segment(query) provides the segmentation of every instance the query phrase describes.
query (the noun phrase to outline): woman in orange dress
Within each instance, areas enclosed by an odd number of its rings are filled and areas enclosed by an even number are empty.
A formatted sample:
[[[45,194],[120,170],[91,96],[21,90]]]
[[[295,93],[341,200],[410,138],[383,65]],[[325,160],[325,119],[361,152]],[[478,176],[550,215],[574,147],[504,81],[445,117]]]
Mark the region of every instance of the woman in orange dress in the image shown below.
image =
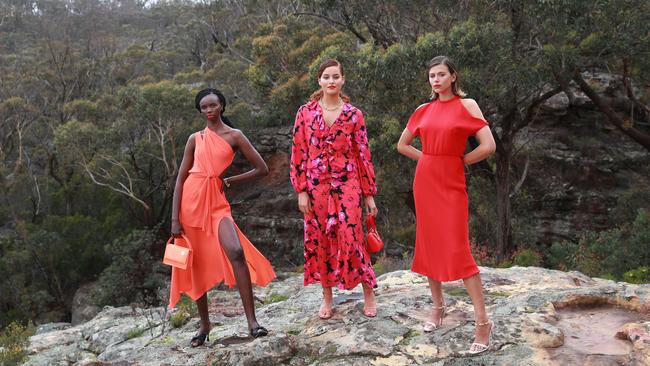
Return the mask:
[[[397,148],[399,152],[418,162],[413,185],[416,214],[416,240],[412,271],[428,276],[434,306],[430,320],[424,324],[424,330],[430,332],[441,326],[445,308],[441,286],[441,281],[463,280],[474,306],[476,326],[475,339],[469,350],[470,353],[479,353],[488,349],[492,325],[486,314],[479,270],[470,252],[468,233],[468,200],[465,182],[464,165],[474,164],[486,158],[494,152],[496,147],[491,131],[477,103],[471,99],[463,99],[458,72],[452,62],[446,56],[438,56],[431,60],[428,66],[428,76],[432,91],[432,101],[417,108],[410,118],[406,128],[401,135]],[[464,155],[467,139],[474,134],[480,143],[476,149]],[[420,136],[422,152],[411,145],[413,139]]]
[[[236,282],[242,300],[250,334],[255,338],[269,333],[256,320],[251,282],[261,286],[267,285],[275,276],[270,263],[248,240],[233,221],[229,204],[223,192],[223,188],[268,174],[268,168],[263,159],[242,132],[234,128],[224,115],[226,100],[222,93],[214,89],[204,89],[198,93],[195,99],[195,107],[208,119],[206,128],[189,136],[174,190],[171,233],[175,236],[184,235],[190,243],[192,251],[190,268],[183,270],[173,267],[169,306],[174,307],[183,292],[196,301],[201,321],[199,332],[191,341],[191,347],[202,345],[208,337],[210,326],[207,299],[207,291],[223,280],[231,288]],[[221,179],[221,174],[232,163],[236,150],[240,151],[254,167],[249,172]]]

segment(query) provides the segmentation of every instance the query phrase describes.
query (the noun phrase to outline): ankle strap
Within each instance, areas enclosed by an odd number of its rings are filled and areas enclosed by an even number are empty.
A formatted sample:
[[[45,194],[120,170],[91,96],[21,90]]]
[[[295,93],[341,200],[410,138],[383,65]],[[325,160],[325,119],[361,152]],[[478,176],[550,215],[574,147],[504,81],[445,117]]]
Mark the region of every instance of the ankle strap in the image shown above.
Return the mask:
[[[443,304],[444,305],[438,306],[440,307],[433,306],[432,308],[436,310],[441,310],[445,308],[447,306]]]
[[[478,326],[484,326],[492,323],[491,322],[488,318],[488,320],[482,323],[478,322],[475,324]]]

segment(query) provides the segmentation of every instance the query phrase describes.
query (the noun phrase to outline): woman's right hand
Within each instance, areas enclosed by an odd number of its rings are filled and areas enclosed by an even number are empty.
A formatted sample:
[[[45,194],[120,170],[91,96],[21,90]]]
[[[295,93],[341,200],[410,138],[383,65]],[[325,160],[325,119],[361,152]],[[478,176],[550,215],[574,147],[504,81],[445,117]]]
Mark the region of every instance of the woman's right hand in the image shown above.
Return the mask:
[[[172,236],[177,237],[183,234],[183,229],[179,221],[177,220],[172,220],[171,228],[171,232]]]
[[[312,209],[310,200],[309,195],[307,192],[300,192],[298,195],[298,206],[300,211],[304,214],[310,213]]]

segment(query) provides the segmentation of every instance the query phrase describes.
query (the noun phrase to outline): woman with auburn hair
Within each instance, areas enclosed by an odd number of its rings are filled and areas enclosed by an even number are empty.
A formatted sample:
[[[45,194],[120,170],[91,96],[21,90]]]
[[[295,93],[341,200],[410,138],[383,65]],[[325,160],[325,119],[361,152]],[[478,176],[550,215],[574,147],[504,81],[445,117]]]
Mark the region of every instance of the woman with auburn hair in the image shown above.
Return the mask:
[[[298,206],[304,217],[304,285],[320,283],[323,288],[323,300],[318,314],[321,319],[330,319],[333,314],[332,286],[337,286],[342,289],[351,289],[362,283],[364,296],[363,315],[374,318],[377,313],[373,289],[376,285],[376,278],[369,256],[364,247],[364,235],[362,227],[362,201],[368,215],[376,215],[378,211],[373,198],[377,190],[364,119],[362,112],[350,103],[348,98],[341,90],[345,81],[343,67],[338,61],[330,59],[321,64],[316,74],[320,89],[313,93],[307,103],[299,108],[294,124],[290,172],[291,183],[298,194]]]
[[[416,242],[412,270],[428,277],[433,303],[433,309],[430,320],[424,324],[424,332],[430,332],[441,327],[445,311],[441,282],[462,279],[473,303],[476,326],[474,343],[470,346],[469,353],[475,354],[487,351],[493,327],[486,313],[479,270],[470,252],[468,229],[468,199],[465,182],[464,166],[476,163],[490,156],[497,148],[490,129],[477,103],[472,99],[462,99],[465,95],[460,88],[459,73],[451,60],[443,55],[432,59],[428,65],[428,79],[432,89],[432,101],[417,108],[410,118],[399,140],[397,148],[400,153],[417,161],[413,188],[416,212]],[[468,154],[464,154],[467,138],[474,135],[479,139],[480,145]],[[414,138],[420,136],[422,152],[411,145]]]
[[[201,346],[209,339],[210,325],[207,292],[222,280],[231,288],[237,284],[247,320],[250,335],[255,338],[267,335],[269,331],[256,320],[252,283],[265,287],[276,276],[270,263],[248,240],[233,221],[230,206],[224,193],[224,188],[260,177],[268,174],[268,167],[253,145],[240,130],[233,128],[232,124],[223,114],[226,108],[226,99],[218,89],[202,89],[195,97],[195,108],[206,118],[206,128],[190,135],[186,144],[175,187],[173,198],[171,234],[175,236],[183,236],[189,240],[192,250],[191,265],[185,270],[173,267],[172,272],[169,307],[173,309],[183,292],[196,302],[201,321],[199,333],[190,340],[191,347]],[[240,151],[253,167],[250,171],[238,175],[222,178],[222,174],[232,164],[236,151]]]

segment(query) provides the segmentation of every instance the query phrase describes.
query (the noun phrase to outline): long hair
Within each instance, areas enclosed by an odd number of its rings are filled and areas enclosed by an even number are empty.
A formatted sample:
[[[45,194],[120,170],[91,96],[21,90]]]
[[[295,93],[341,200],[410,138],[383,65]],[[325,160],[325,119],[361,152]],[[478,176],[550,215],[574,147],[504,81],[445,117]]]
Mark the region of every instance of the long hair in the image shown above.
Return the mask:
[[[452,93],[457,96],[464,97],[466,94],[462,90],[460,86],[460,76],[457,68],[453,62],[449,57],[445,56],[437,56],[431,59],[427,65],[427,74],[432,67],[440,65],[446,65],[449,70],[450,74],[456,76],[456,80],[451,84]],[[438,98],[438,94],[432,89],[431,100],[435,100]]]
[[[334,59],[329,59],[320,64],[317,73],[317,79],[321,79],[320,78],[327,67],[337,66],[341,72],[341,76],[345,77],[344,76],[344,71],[342,66],[340,62]],[[315,101],[319,100],[323,97],[324,93],[322,89],[317,89],[319,90],[313,92],[309,97],[309,101]],[[350,102],[350,98],[345,94],[341,90],[339,93],[340,98],[346,103]]]
[[[205,97],[212,94],[216,95],[218,98],[222,107],[220,116],[222,121],[227,125],[232,128],[234,128],[234,126],[230,120],[222,114],[225,112],[227,103],[226,99],[222,92],[216,89],[212,88],[207,88],[198,92],[195,98],[195,108],[201,113],[200,105],[200,101]]]

